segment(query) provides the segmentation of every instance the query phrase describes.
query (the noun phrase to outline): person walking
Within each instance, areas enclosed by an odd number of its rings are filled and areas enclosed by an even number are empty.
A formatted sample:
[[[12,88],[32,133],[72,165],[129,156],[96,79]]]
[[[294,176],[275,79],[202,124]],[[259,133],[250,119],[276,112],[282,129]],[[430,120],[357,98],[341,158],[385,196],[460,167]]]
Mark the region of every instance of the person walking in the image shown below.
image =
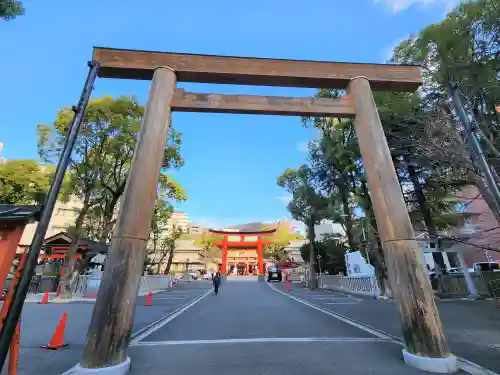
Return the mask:
[[[221,280],[220,275],[220,273],[216,273],[213,278],[213,282],[215,295],[218,295],[219,288]]]

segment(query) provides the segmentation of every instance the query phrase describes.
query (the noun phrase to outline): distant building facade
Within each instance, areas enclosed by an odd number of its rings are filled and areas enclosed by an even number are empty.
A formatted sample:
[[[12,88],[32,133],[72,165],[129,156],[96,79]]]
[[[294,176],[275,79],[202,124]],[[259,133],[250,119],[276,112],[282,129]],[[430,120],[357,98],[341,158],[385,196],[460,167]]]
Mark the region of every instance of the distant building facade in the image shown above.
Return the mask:
[[[57,201],[51,218],[47,230],[45,238],[48,238],[62,232],[67,232],[70,226],[74,225],[75,221],[82,206],[81,202],[74,198],[66,202]],[[20,241],[18,250],[23,251],[31,244],[38,223],[31,223],[26,226]]]
[[[188,233],[188,225],[189,223],[188,216],[186,213],[178,211],[174,211],[171,216],[167,222],[167,231],[172,231],[174,227],[184,233]]]
[[[190,223],[188,225],[188,233],[194,235],[201,235],[204,233],[204,229],[201,225]]]

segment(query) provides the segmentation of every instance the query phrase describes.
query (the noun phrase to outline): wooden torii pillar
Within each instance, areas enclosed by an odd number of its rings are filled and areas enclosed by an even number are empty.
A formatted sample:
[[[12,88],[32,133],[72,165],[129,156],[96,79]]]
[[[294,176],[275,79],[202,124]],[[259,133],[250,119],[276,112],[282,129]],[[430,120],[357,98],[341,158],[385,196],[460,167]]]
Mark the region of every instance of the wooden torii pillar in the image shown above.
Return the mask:
[[[356,109],[355,127],[377,223],[379,233],[384,251],[389,280],[400,315],[406,348],[402,351],[405,362],[418,368],[432,372],[447,373],[458,371],[457,358],[451,355],[441,325],[428,274],[422,264],[421,251],[417,243],[401,189],[397,177],[394,165],[368,79],[362,76],[352,79],[348,88]]]
[[[74,374],[87,373],[89,369],[106,369],[106,374],[126,374],[130,366],[130,359],[127,354],[135,311],[139,285],[145,258],[152,214],[157,194],[157,184],[164,157],[165,142],[171,118],[170,103],[176,84],[176,75],[173,69],[166,67],[159,67],[154,70],[146,111],[131,166],[115,231],[112,240],[107,263],[97,297],[86,339],[82,361],[74,370]]]
[[[403,353],[405,362],[420,369],[433,372],[446,373],[457,371],[457,359],[449,353],[428,277],[422,264],[421,256],[409,218],[371,90],[400,91],[414,91],[421,83],[420,68],[415,66],[324,62],[232,57],[113,49],[95,47],[93,58],[100,63],[99,77],[130,79],[153,79],[146,112],[123,199],[108,261],[94,310],[81,364],[74,368],[72,374],[85,374],[90,369],[100,369],[102,374],[126,374],[130,363],[127,354],[138,288],[156,193],[156,189],[170,117],[170,109],[188,112],[271,114],[302,116],[355,117],[355,127],[370,189],[378,227],[383,245],[389,278],[401,319],[403,334],[406,346]],[[222,83],[228,84],[341,89],[349,88],[348,95],[335,99],[298,98],[188,93],[174,88],[177,80],[187,82]]]
[[[222,263],[221,268],[222,266],[221,275],[227,275],[227,269],[228,249],[228,237],[226,236],[224,236],[222,244]]]

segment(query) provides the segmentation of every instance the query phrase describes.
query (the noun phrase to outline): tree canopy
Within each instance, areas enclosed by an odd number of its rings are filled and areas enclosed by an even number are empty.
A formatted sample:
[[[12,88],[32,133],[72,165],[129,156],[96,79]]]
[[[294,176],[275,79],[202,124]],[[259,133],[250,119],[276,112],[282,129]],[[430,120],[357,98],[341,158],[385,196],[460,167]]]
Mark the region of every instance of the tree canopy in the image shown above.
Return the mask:
[[[23,15],[25,10],[23,6],[21,1],[13,0],[0,0],[0,18],[4,19],[5,20],[11,20],[15,18],[20,15]]]
[[[19,159],[17,160],[10,160],[0,163],[0,204],[24,204],[43,203],[44,198],[49,189],[53,174],[55,173],[55,168],[51,165],[43,165],[33,160],[25,160]],[[61,199],[65,199],[69,188],[68,181],[65,180],[60,197]]]
[[[74,269],[72,254],[76,249],[80,237],[84,235],[103,243],[108,243],[114,226],[120,199],[125,190],[126,183],[145,108],[133,97],[122,96],[117,98],[106,96],[89,101],[73,151],[68,169],[68,177],[70,181],[68,194],[80,201],[82,205],[71,231],[75,238],[68,252],[65,262],[70,270]],[[157,201],[152,220],[153,240],[165,246],[166,241],[171,240],[155,236],[168,219],[172,210],[170,200],[180,201],[187,199],[181,186],[166,173],[168,168],[179,168],[184,164],[180,153],[181,139],[182,135],[170,127],[164,150],[164,161],[158,184]],[[45,162],[54,163],[61,155],[69,128],[74,115],[72,107],[63,107],[52,124],[41,124],[37,126],[38,142],[38,149],[40,156]],[[71,272],[67,272],[63,281],[61,296],[70,296],[71,292],[70,284]]]
[[[395,48],[391,62],[411,64],[420,63],[423,67],[424,86],[416,93],[375,93],[375,100],[407,207],[415,230],[428,233],[430,239],[438,246],[441,238],[449,238],[448,229],[458,225],[468,216],[456,211],[458,192],[468,185],[476,185],[494,213],[500,218],[485,183],[484,178],[469,153],[464,135],[465,130],[456,117],[446,89],[449,81],[457,82],[470,116],[477,125],[474,129],[482,142],[499,184],[500,162],[500,117],[495,108],[500,102],[500,58],[500,0],[479,0],[462,3],[440,23],[426,27],[419,34],[410,37]],[[322,212],[321,217],[342,225],[346,234],[345,251],[367,249],[378,276],[383,279],[387,277],[384,257],[362,161],[352,119],[318,117],[301,119],[304,125],[318,129],[320,133],[319,139],[309,142],[308,164],[297,170],[287,169],[277,183],[292,193],[293,199],[288,208],[293,217],[305,222],[312,212]],[[333,98],[346,93],[336,90],[319,90],[316,97]],[[444,264],[438,253],[434,260],[439,264]],[[329,208],[324,210],[326,200]]]

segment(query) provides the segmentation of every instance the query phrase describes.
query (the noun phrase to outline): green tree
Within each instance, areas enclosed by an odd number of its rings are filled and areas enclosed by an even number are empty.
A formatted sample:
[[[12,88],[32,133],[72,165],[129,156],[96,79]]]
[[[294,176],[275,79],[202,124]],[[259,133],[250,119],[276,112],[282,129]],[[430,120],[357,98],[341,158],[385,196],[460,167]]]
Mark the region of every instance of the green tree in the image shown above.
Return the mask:
[[[309,256],[310,274],[309,287],[312,289],[317,288],[316,264],[315,235],[315,226],[328,216],[331,208],[327,199],[315,190],[311,169],[304,165],[298,169],[288,169],[278,178],[277,182],[279,186],[285,188],[288,192],[292,194],[292,199],[288,205],[288,209],[294,219],[298,220],[304,223],[307,229],[307,237],[309,242],[310,252]]]
[[[268,236],[264,236],[263,240],[271,242],[271,244],[264,245],[264,258],[268,259],[272,259],[274,261],[278,261],[283,260],[287,258],[287,254],[285,253],[284,248],[289,244],[291,240],[302,239],[302,236],[295,233],[290,232],[288,224],[286,222],[282,222],[277,227],[274,225],[267,225],[263,226],[262,230],[276,229],[275,232]]]
[[[205,268],[208,272],[208,265],[210,262],[214,262],[216,258],[220,258],[222,256],[222,252],[220,248],[215,244],[220,241],[218,237],[207,233],[208,234],[203,234],[199,242],[202,248],[201,252],[199,254],[205,264]]]
[[[320,241],[316,241],[315,246],[319,255],[319,261],[316,265],[316,272],[327,272],[330,274],[334,274],[345,273],[346,269],[345,258],[345,254],[349,249],[335,236],[331,235],[323,237]],[[308,243],[301,245],[300,249],[303,259],[310,259],[310,247]]]
[[[13,0],[0,0],[0,18],[4,19],[5,20],[11,20],[15,18],[20,15],[23,15],[25,10],[23,6],[21,1]]]
[[[168,255],[167,264],[163,273],[165,274],[169,274],[171,269],[176,248],[176,241],[182,236],[182,231],[174,226],[171,231],[168,235],[163,241],[162,248],[168,250]]]
[[[32,204],[35,202],[42,203],[43,198],[48,191],[55,168],[51,165],[45,166],[41,165],[37,162],[32,160],[8,160],[0,164],[0,204]],[[63,194],[65,188],[63,186]]]
[[[463,137],[464,129],[457,121],[449,104],[446,86],[449,81],[456,82],[463,97],[466,109],[477,126],[475,131],[483,144],[490,165],[498,176],[500,169],[500,135],[499,130],[500,120],[498,112],[494,108],[500,101],[500,83],[498,75],[500,68],[499,52],[500,48],[500,1],[496,0],[466,1],[450,12],[442,22],[428,26],[415,35],[410,37],[395,48],[392,61],[400,63],[420,63],[423,69],[424,85],[422,89],[423,97],[422,107],[427,111],[439,115],[439,120],[430,122],[427,130],[433,134],[431,145],[439,147],[441,153],[434,155],[437,160],[453,157],[455,164],[465,169],[468,181],[478,187],[492,211],[500,222],[500,214],[488,189],[474,162],[470,160]]]
[[[150,236],[148,244],[147,257],[146,255],[144,269],[150,274],[159,274],[161,271],[161,267],[169,253],[169,249],[165,245],[165,240],[168,235],[167,225],[173,211],[173,207],[167,202],[161,199],[157,199],[155,205],[151,222]]]
[[[76,275],[75,269],[76,263],[72,256],[77,249],[79,240],[83,234],[92,232],[84,229],[94,224],[101,230],[93,234],[104,244],[112,231],[118,200],[123,193],[145,107],[138,104],[135,98],[123,96],[116,99],[109,96],[90,100],[82,124],[72,155],[69,168],[72,189],[71,194],[82,203],[82,207],[71,230],[74,240],[65,259],[65,269],[70,270],[61,281],[61,298],[70,298],[72,281]],[[66,107],[61,110],[52,125],[38,125],[39,153],[44,160],[53,161],[59,157],[73,116],[72,108]],[[183,163],[179,153],[181,135],[171,129],[171,137],[166,141],[165,154],[165,167],[179,166]],[[179,197],[180,193],[178,184],[162,171],[159,183],[160,195]]]

